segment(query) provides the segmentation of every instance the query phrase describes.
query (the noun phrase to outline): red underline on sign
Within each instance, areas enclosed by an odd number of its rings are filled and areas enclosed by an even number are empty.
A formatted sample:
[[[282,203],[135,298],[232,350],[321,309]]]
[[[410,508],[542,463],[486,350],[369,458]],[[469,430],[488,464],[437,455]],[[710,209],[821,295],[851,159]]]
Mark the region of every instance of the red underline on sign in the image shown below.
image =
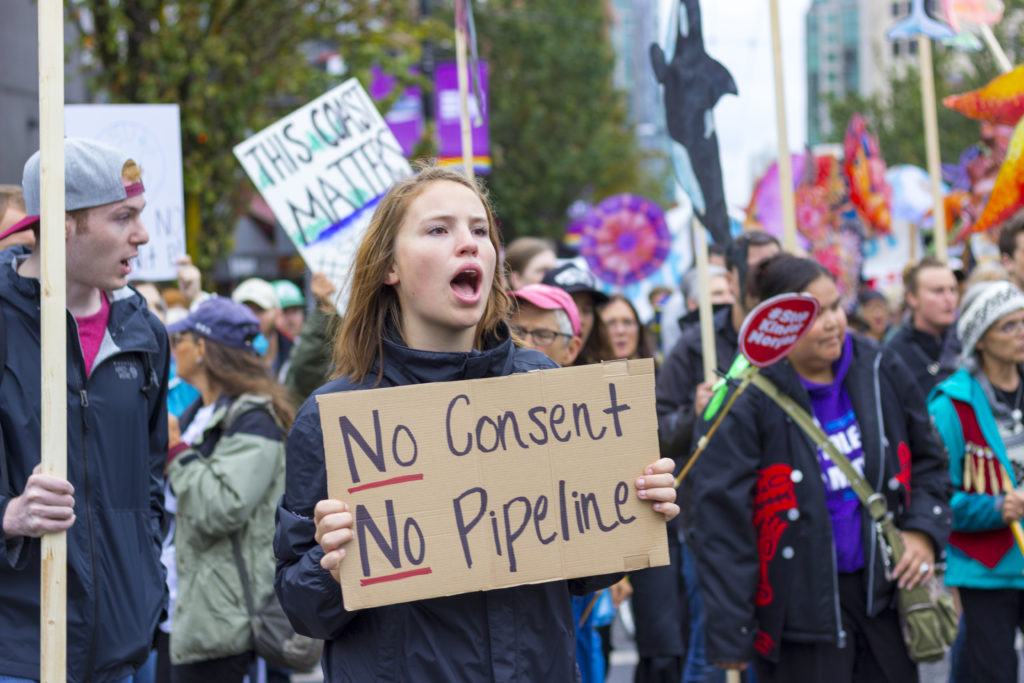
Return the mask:
[[[376,482],[369,483],[354,487],[348,489],[349,494],[364,490],[369,489],[423,479],[423,474],[416,474],[414,475],[406,475]]]
[[[427,567],[393,574],[389,575],[364,579],[360,579],[360,585],[365,586],[380,583],[400,580],[414,576],[420,575],[424,575],[432,573],[431,568]]]

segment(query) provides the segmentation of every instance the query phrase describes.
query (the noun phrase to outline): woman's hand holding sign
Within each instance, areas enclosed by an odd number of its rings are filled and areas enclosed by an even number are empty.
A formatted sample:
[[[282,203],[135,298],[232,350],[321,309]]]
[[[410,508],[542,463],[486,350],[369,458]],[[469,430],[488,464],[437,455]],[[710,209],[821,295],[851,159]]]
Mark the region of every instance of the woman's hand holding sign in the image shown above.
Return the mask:
[[[322,568],[329,571],[336,581],[340,582],[340,564],[346,553],[343,545],[352,540],[354,517],[350,512],[347,504],[338,500],[326,499],[316,504],[314,511],[314,518],[316,529],[315,540],[322,548],[324,555],[320,562]]]
[[[670,521],[678,515],[680,510],[675,502],[676,496],[673,473],[674,467],[674,461],[669,458],[662,458],[645,468],[644,475],[635,481],[638,497],[644,500],[651,501],[653,509],[663,515],[666,521]]]

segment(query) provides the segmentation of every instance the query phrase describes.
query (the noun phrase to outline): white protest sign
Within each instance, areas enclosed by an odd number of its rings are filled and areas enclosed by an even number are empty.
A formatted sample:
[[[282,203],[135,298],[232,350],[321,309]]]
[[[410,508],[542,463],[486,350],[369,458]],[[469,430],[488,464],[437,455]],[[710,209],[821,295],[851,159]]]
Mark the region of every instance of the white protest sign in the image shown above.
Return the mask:
[[[139,256],[133,261],[131,278],[154,281],[175,280],[177,268],[173,260],[186,254],[182,160],[179,109],[176,104],[76,104],[65,106],[65,132],[67,136],[98,140],[127,153],[143,170],[146,206],[141,218],[149,234],[149,242],[139,248]]]
[[[234,147],[235,155],[312,271],[325,273],[336,287],[339,309],[347,303],[348,271],[375,206],[394,182],[412,173],[401,147],[364,88],[354,77]]]

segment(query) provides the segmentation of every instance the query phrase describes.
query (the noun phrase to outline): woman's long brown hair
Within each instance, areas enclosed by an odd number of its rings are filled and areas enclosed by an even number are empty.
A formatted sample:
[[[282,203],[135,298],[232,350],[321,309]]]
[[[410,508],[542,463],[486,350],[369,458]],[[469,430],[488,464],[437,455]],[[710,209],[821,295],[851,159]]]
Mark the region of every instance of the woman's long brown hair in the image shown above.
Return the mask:
[[[269,376],[262,358],[254,352],[234,348],[202,336],[204,344],[203,368],[212,386],[218,389],[222,394],[232,397],[236,397],[244,393],[267,396],[271,399],[273,408],[286,433],[290,428],[295,416],[296,408],[295,402],[289,391]]]

